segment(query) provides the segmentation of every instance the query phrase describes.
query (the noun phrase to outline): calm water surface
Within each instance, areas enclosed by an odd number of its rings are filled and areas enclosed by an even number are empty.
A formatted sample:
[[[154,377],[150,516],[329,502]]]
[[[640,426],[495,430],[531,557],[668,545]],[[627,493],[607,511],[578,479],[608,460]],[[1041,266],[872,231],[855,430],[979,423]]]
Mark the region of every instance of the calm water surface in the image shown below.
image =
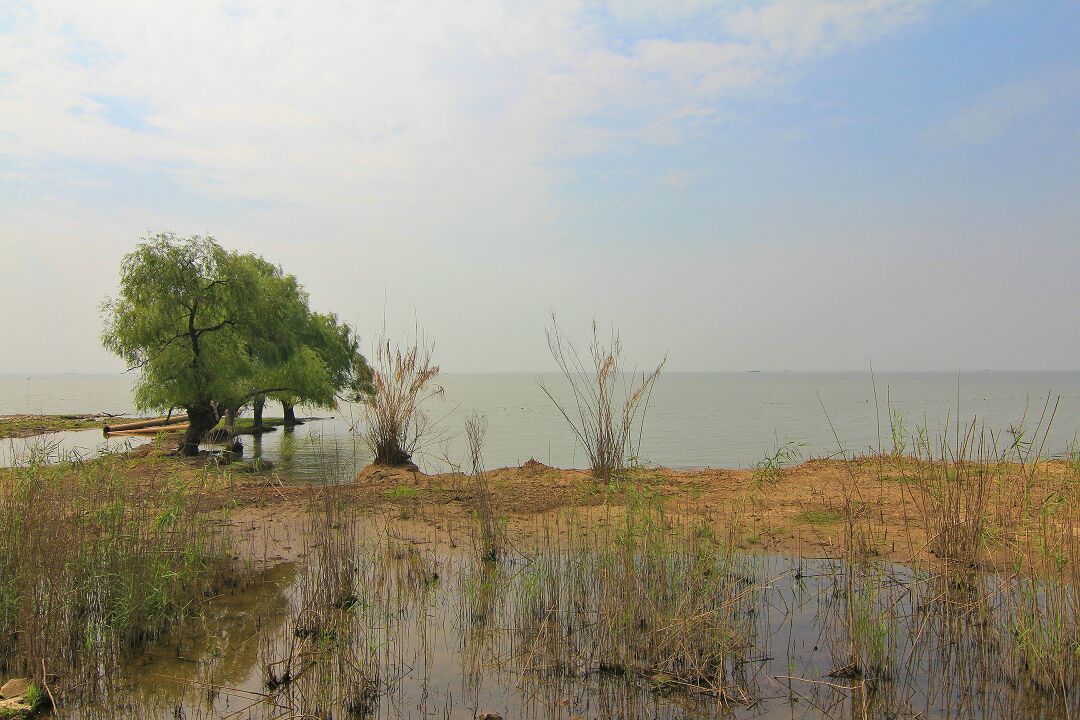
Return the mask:
[[[274,567],[260,584],[224,594],[207,606],[202,622],[190,623],[127,665],[122,692],[127,717],[152,719],[316,717],[300,713],[325,698],[326,709],[317,717],[422,718],[473,719],[486,709],[506,718],[677,720],[681,718],[780,720],[1041,718],[1066,717],[1066,705],[1080,700],[1075,687],[1062,697],[1009,684],[1015,659],[995,645],[993,633],[960,629],[938,635],[939,616],[918,608],[905,587],[913,581],[909,570],[883,565],[884,581],[867,580],[874,593],[873,608],[888,620],[885,659],[891,669],[885,680],[868,684],[834,672],[850,662],[839,562],[737,555],[731,568],[717,560],[717,583],[739,583],[743,589],[732,611],[731,628],[747,641],[725,659],[728,704],[711,695],[663,685],[663,677],[597,671],[593,647],[577,648],[576,632],[588,637],[590,613],[547,587],[543,600],[570,616],[580,612],[585,617],[560,622],[530,609],[546,564],[565,580],[583,556],[572,551],[535,548],[533,557],[513,557],[496,566],[480,566],[464,552],[422,542],[401,557],[391,543],[360,550],[360,598],[339,616],[320,673],[343,659],[354,672],[316,688],[313,677],[268,696],[267,670],[298,654],[298,632],[312,616],[311,587],[323,581],[312,559],[306,566],[289,563]],[[337,715],[331,711],[364,676],[378,679],[378,691],[361,711]],[[435,570],[435,580],[414,592],[406,556]],[[78,708],[72,718],[102,720],[116,710],[107,705]],[[550,636],[546,624],[554,623],[559,630]]]
[[[846,451],[859,451],[878,446],[879,418],[882,445],[889,447],[889,409],[903,417],[908,428],[926,424],[932,434],[954,427],[957,416],[969,423],[973,418],[1001,435],[1020,421],[1033,431],[1048,397],[1060,401],[1046,448],[1047,455],[1064,455],[1080,427],[1080,372],[983,372],[960,375],[945,373],[850,373],[791,373],[670,373],[661,377],[653,396],[640,457],[650,462],[677,468],[750,466],[783,442],[802,443],[804,456],[826,456],[839,451],[827,414]],[[449,374],[440,378],[446,394],[427,407],[438,428],[419,459],[426,470],[442,469],[463,459],[462,427],[469,412],[481,412],[489,421],[484,457],[489,467],[514,465],[532,458],[557,466],[583,466],[585,459],[560,415],[537,385],[541,378],[558,392],[565,386],[556,375],[514,374]],[[132,413],[131,375],[0,375],[0,414],[93,412]],[[306,414],[326,417],[288,433],[280,431],[264,436],[257,446],[247,438],[245,454],[257,452],[300,480],[317,477],[328,456],[351,469],[368,461],[355,435],[360,415],[358,407],[344,405],[332,413],[311,409]],[[67,432],[54,438],[71,445]],[[13,454],[11,442],[0,453]]]

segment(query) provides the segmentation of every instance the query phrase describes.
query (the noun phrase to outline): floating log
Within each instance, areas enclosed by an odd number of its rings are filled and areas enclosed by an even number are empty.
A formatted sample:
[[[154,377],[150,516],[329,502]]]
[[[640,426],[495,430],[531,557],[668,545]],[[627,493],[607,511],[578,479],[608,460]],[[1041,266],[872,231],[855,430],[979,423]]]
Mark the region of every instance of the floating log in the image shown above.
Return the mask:
[[[120,431],[129,431],[147,428],[178,429],[173,426],[189,423],[187,415],[179,415],[169,418],[161,417],[114,425],[107,425],[103,426],[103,433],[108,434]]]
[[[123,435],[127,436],[136,435],[154,435],[160,432],[187,431],[189,423],[160,425],[149,427],[124,430],[110,430],[109,435]]]

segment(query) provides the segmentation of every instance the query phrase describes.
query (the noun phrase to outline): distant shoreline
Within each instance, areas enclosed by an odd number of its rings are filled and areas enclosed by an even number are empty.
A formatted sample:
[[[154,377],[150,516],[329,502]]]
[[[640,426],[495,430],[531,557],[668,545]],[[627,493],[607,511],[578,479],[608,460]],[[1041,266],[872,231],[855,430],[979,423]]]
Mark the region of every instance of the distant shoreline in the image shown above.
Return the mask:
[[[44,415],[32,414],[4,415],[0,416],[0,439],[25,438],[56,432],[69,431],[77,431],[100,428],[107,424],[129,421],[135,419],[128,416],[115,416],[99,413],[90,414],[66,414]]]

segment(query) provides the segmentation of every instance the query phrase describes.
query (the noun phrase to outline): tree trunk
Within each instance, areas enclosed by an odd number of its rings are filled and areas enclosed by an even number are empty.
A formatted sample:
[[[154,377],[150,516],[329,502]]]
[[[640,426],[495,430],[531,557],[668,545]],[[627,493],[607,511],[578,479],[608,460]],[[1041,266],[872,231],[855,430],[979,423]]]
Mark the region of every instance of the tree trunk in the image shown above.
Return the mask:
[[[283,403],[283,412],[284,424],[288,426],[300,424],[297,420],[295,414],[294,405]]]
[[[265,404],[265,398],[261,396],[254,400],[253,405],[253,430],[258,431],[262,429],[263,423],[263,412]]]
[[[238,408],[231,407],[227,409],[225,416],[225,423],[224,427],[227,437],[232,437],[234,433],[236,418],[238,412]]]
[[[206,435],[216,424],[218,420],[218,416],[213,406],[208,403],[187,407],[189,425],[180,447],[181,454],[188,456],[196,456],[199,451],[199,444]]]

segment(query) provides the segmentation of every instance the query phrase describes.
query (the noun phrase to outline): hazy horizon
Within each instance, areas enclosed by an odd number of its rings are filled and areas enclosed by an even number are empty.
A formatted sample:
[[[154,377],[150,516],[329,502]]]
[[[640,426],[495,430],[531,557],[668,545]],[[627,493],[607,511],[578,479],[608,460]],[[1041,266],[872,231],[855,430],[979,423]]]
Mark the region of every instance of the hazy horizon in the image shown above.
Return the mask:
[[[590,320],[620,328],[629,364],[644,367],[667,355],[670,372],[846,372],[965,371],[1069,372],[1080,363],[1080,211],[1080,5],[1063,0],[1022,6],[1002,1],[865,0],[511,3],[275,4],[231,0],[162,5],[14,1],[0,8],[0,297],[9,310],[0,374],[120,372],[125,365],[100,347],[100,302],[116,290],[120,260],[148,232],[210,233],[226,248],[257,252],[299,278],[319,311],[333,311],[357,328],[366,347],[383,323],[395,338],[419,324],[436,344],[435,359],[448,372],[542,372],[552,369],[543,331],[552,309],[566,332],[584,344]]]

